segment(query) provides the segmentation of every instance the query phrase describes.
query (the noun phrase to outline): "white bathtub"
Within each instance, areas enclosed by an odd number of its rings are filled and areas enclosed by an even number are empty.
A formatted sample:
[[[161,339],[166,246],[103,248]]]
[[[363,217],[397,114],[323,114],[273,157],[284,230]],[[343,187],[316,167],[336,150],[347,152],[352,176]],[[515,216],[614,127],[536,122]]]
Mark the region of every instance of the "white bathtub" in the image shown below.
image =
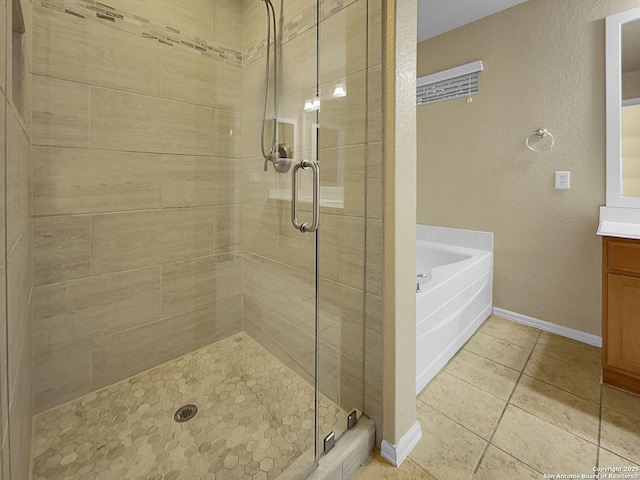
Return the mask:
[[[416,293],[417,347],[416,356],[416,394],[418,394],[473,334],[492,312],[493,254],[493,233],[417,225],[417,274],[424,274],[428,277],[419,279],[420,291]]]

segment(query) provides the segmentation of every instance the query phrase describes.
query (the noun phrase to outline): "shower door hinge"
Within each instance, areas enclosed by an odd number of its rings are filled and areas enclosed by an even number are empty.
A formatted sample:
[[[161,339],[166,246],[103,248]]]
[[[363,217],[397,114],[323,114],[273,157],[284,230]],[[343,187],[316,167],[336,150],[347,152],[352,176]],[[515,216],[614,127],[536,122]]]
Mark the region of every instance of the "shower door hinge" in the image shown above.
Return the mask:
[[[324,454],[327,454],[335,445],[336,440],[335,439],[335,435],[334,431],[332,431],[325,437],[324,442]]]
[[[357,412],[358,411],[354,410],[348,415],[347,420],[347,429],[349,430],[356,426],[356,425],[358,421]]]

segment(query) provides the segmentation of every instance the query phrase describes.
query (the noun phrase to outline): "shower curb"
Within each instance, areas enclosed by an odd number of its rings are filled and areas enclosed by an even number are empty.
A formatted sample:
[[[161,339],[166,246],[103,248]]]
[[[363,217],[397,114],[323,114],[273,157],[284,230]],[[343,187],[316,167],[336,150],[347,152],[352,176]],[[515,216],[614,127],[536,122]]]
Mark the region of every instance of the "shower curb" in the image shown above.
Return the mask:
[[[374,447],[375,439],[375,423],[363,414],[359,419],[356,427],[344,433],[334,449],[320,459],[318,468],[309,478],[309,480],[346,480],[366,461]]]

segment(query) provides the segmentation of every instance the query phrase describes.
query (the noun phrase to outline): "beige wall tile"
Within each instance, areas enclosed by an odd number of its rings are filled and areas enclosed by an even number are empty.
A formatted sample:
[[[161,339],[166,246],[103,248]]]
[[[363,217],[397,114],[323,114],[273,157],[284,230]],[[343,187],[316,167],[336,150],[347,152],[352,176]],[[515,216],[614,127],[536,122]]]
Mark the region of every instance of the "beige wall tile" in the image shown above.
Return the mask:
[[[92,391],[138,373],[206,345],[215,340],[215,310],[212,306],[147,324],[134,329],[101,338],[92,354]]]
[[[101,336],[125,330],[160,319],[161,297],[161,268],[157,266],[141,269],[107,274],[36,288],[34,294],[34,347],[36,356],[59,350],[66,347],[83,344],[90,345]]]
[[[346,97],[333,98],[335,83],[328,83],[321,85],[321,97],[322,107],[320,115],[320,133],[319,140],[321,148],[340,147],[365,143],[366,125],[366,105],[367,101],[366,88],[366,70],[348,75],[342,82],[348,92]]]
[[[345,410],[349,412],[355,409],[362,411],[364,408],[364,368],[361,362],[354,359],[347,355],[340,355],[340,396],[339,405]]]
[[[194,0],[188,4],[176,4],[170,0],[138,0],[134,2],[127,0],[112,0],[109,5],[164,24],[187,34],[209,40],[213,40],[213,29],[215,14],[214,6],[216,2],[208,0]]]
[[[135,210],[160,207],[160,155],[82,149],[34,147],[33,186],[34,215],[48,215]]]
[[[376,219],[367,219],[366,244],[366,262],[365,266],[366,270],[365,287],[366,292],[382,297],[383,288],[383,274],[384,270],[383,263],[384,258],[383,235],[383,221]]]
[[[136,35],[131,35],[107,26],[85,21],[63,13],[56,13],[34,4],[34,21],[33,38],[34,46],[33,73],[84,83],[151,95],[158,95],[160,91],[160,66],[157,60],[164,50],[160,44]]]
[[[242,205],[230,205],[228,206],[219,206],[215,208],[215,247],[216,253],[223,253],[237,251],[242,248],[241,236],[242,230]]]
[[[327,280],[321,279],[319,285],[319,304],[320,308],[319,335],[320,340],[331,346],[337,351],[352,358],[362,364],[364,359],[363,355],[364,333],[364,292]]]
[[[244,62],[242,71],[243,75],[242,102],[242,112],[244,113],[254,109],[263,111],[265,83],[265,60],[263,58],[250,63]],[[272,105],[268,105],[268,111],[271,111],[272,117]],[[246,121],[242,126],[247,127]],[[265,15],[263,6],[262,15]],[[269,85],[272,85],[271,80]]]
[[[332,15],[322,22],[320,30],[320,82],[323,83],[339,81],[348,75],[366,68],[367,56],[367,2],[363,0],[358,0],[347,7]]]
[[[32,257],[31,222],[18,239],[13,249],[9,252],[7,260],[7,335],[9,340],[8,357],[9,385],[14,385],[22,349],[29,343],[29,304],[33,282],[32,265]]]
[[[236,113],[218,109],[214,109],[214,124],[215,128],[214,137],[214,153],[216,157],[242,158],[242,138],[241,117],[240,113]]]
[[[367,144],[367,168],[366,172],[367,182],[367,189],[366,193],[367,201],[367,217],[381,219],[383,208],[383,189],[382,168],[383,148],[382,143]]]
[[[196,52],[191,52],[181,49],[165,47],[156,60],[161,65],[160,76],[161,80],[159,93],[160,97],[193,104],[219,108],[231,111],[239,111],[241,102],[241,91],[238,87],[242,80],[242,72],[241,67],[222,62],[203,56]]]
[[[382,373],[382,315],[383,309],[382,302],[382,298],[368,293],[366,295],[366,305],[365,326],[364,333],[365,337],[364,358],[364,362],[367,372],[374,372],[380,374]]]
[[[90,392],[90,375],[91,371],[90,354],[90,349],[83,345],[78,345],[54,352],[35,357],[34,362],[33,392],[35,414],[77,398]]]
[[[33,251],[34,263],[34,285],[40,285],[60,282],[67,280],[90,276],[90,218],[86,216],[56,216],[54,217],[34,217]]]
[[[238,51],[242,51],[242,35],[241,35],[243,24],[243,4],[242,0],[228,0],[224,1],[214,1],[215,17],[215,24],[214,29],[216,42]]]
[[[32,416],[31,377],[31,360],[28,342],[23,349],[20,356],[14,389],[9,408],[9,430],[11,479],[29,479],[30,469],[31,437]]]
[[[6,195],[7,251],[11,250],[19,236],[23,231],[28,221],[30,213],[30,183],[29,179],[31,167],[31,147],[23,129],[21,125],[12,112],[11,108],[7,112],[7,134],[6,181]]]
[[[184,261],[166,264],[162,266],[162,317],[168,317],[183,313],[207,306],[216,306],[216,294],[218,286],[216,280],[216,256],[208,256]]]
[[[6,101],[4,95],[0,92],[0,254],[3,259],[5,259],[6,249],[6,204],[5,200],[6,182],[5,170],[6,166],[6,128]],[[2,31],[0,31],[0,36],[2,35]],[[2,19],[0,14],[0,16],[0,22]]]
[[[364,290],[365,272],[365,251],[364,246],[365,222],[363,218],[355,217],[344,217],[336,215],[323,215],[320,228],[325,233],[320,235],[319,253],[320,257],[320,276],[333,280],[360,290]]]
[[[365,172],[365,145],[359,145],[350,147],[326,149],[319,152],[321,175],[321,187],[343,188],[342,192],[344,204],[342,210],[328,207],[321,207],[321,213],[329,213],[356,216],[364,216],[366,203],[365,190],[366,177]]]
[[[314,236],[308,234],[304,235],[294,229],[291,223],[289,208],[275,208],[244,205],[243,210],[243,248],[248,251],[297,268],[309,272],[314,270],[314,255],[315,247]]]
[[[367,101],[367,140],[369,143],[374,142],[381,142],[383,139],[383,129],[382,80],[382,67],[379,65],[368,70]]]
[[[216,338],[224,338],[237,332],[243,330],[243,295],[242,272],[242,256],[236,253],[216,255],[216,324],[215,326]]]
[[[231,204],[238,202],[239,193],[237,182],[239,165],[237,160],[229,158],[197,157],[187,156],[161,155],[161,173],[162,207],[176,207]]]
[[[368,52],[368,66],[371,67],[380,64],[382,61],[383,48],[382,44],[383,34],[382,22],[383,18],[382,11],[382,0],[368,0],[368,42],[367,46]]]
[[[91,144],[92,148],[178,154],[209,155],[213,153],[214,126],[212,109],[171,101],[99,88],[91,87]]]
[[[243,274],[244,296],[258,306],[277,314],[278,319],[286,320],[289,324],[298,326],[303,330],[309,333],[314,333],[315,315],[314,307],[315,289],[314,276],[310,273],[302,272],[284,264],[256,255],[248,253],[243,257]],[[270,330],[264,332],[274,338],[280,333],[281,329],[275,327]]]
[[[138,267],[154,265],[214,254],[214,214],[212,208],[186,208],[182,209],[156,210],[131,213],[97,215],[92,217],[92,270],[94,274],[112,271],[125,270]]]
[[[7,67],[6,63],[7,49],[7,15],[6,0],[2,0],[0,3],[0,88],[4,94],[7,92],[6,81],[6,73]],[[2,437],[0,437],[0,444],[2,441]]]
[[[33,87],[34,91],[32,112],[33,130],[33,144],[44,145],[78,147],[88,147],[90,142],[89,107],[89,86],[84,84],[76,83],[38,75],[33,75]]]
[[[6,303],[6,261],[0,262],[0,354],[2,359],[7,359],[7,326]],[[7,434],[8,414],[8,392],[9,388],[8,379],[8,373],[6,368],[2,368],[0,371],[0,448],[4,443],[5,435]],[[0,449],[0,456],[6,467],[6,458],[1,448]],[[0,468],[0,474],[3,474],[1,467]]]

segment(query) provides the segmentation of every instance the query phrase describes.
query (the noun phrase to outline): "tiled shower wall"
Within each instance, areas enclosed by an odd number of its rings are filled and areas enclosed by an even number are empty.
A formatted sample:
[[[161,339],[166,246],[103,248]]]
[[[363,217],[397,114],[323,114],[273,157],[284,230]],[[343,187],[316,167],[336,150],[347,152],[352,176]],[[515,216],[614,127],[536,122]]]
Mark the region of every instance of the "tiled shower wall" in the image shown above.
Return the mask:
[[[321,224],[319,232],[320,358],[319,370],[321,391],[344,408],[363,410],[380,423],[381,417],[381,290],[382,286],[381,127],[381,0],[328,1],[321,2],[320,59],[321,110],[319,117],[319,153],[321,188],[342,189],[343,204],[337,207],[321,192]],[[261,0],[247,0],[244,4],[243,163],[242,180],[244,271],[244,318],[246,331],[298,373],[311,381],[314,369],[314,292],[315,248],[313,235],[303,235],[292,227],[290,220],[290,203],[278,198],[289,198],[291,174],[276,174],[272,166],[264,173],[259,143],[260,139],[265,65],[263,44],[265,35],[265,9]],[[281,98],[279,116],[296,123],[299,134],[294,150],[298,161],[312,156],[311,124],[317,122],[315,113],[303,113],[304,100],[314,97],[316,81],[316,14],[314,2],[300,0],[287,3],[283,15],[283,41],[281,53]],[[347,90],[347,97],[333,98],[335,83],[343,83]],[[310,219],[310,204],[302,202],[301,217]],[[303,181],[300,191],[308,193],[308,185]],[[279,13],[280,2],[274,2]]]
[[[33,343],[35,410],[42,411],[198,348],[242,329],[242,304],[240,224],[241,212],[237,186],[240,154],[241,48],[242,9],[240,0],[195,0],[184,2],[151,0],[94,2],[90,0],[34,0],[33,198],[34,314]]]
[[[212,342],[243,328],[290,366],[308,378],[313,369],[314,281],[313,238],[294,231],[289,219],[289,202],[270,198],[271,189],[290,194],[290,176],[263,172],[259,149],[264,80],[264,4],[259,0],[198,0],[183,8],[176,1],[113,0],[107,4],[84,0],[36,0],[34,4],[34,281],[35,317],[34,321],[35,409],[41,411]],[[381,0],[333,1],[322,2],[320,77],[323,91],[320,133],[322,187],[344,187],[344,207],[323,206],[320,236],[321,390],[344,407],[361,409],[381,425],[382,152],[381,111]],[[300,129],[315,121],[315,115],[301,114],[303,102],[315,93],[315,1],[286,2],[283,25],[281,117],[298,120]],[[310,156],[311,136],[300,135],[300,158]],[[348,97],[335,99],[331,94],[337,81],[346,84]]]
[[[29,0],[2,0],[0,4],[0,127],[0,190],[0,243],[0,359],[0,425],[2,478],[24,479],[29,477],[31,430],[31,339],[30,335],[32,312],[32,231],[33,227],[30,186],[32,129],[30,122],[31,100],[30,69],[32,47],[29,36],[32,28],[31,17],[31,6]],[[20,4],[25,33],[13,33],[12,10]]]

